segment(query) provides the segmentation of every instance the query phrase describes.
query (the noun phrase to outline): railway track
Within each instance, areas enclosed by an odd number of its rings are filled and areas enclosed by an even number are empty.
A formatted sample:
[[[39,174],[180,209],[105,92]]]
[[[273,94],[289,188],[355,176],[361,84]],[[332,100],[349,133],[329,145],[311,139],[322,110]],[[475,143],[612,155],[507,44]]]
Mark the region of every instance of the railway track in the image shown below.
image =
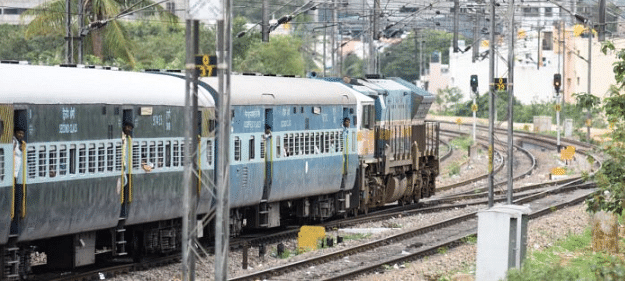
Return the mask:
[[[353,247],[304,260],[242,276],[235,277],[229,280],[252,280],[277,278],[289,280],[298,276],[313,280],[338,280],[351,279],[359,275],[369,272],[379,270],[385,265],[391,265],[410,261],[437,253],[438,249],[443,247],[450,248],[462,243],[464,238],[476,234],[477,226],[476,212],[475,211],[423,227],[406,231]],[[543,204],[535,203],[537,211],[533,212],[530,218],[541,216],[560,208],[581,202],[589,195],[595,192],[594,184],[568,184],[554,187],[538,193],[518,198],[513,203],[518,204],[527,204],[551,196],[547,201],[558,200],[556,204]],[[323,266],[346,257],[354,264],[367,264],[364,266],[340,272],[333,272]]]

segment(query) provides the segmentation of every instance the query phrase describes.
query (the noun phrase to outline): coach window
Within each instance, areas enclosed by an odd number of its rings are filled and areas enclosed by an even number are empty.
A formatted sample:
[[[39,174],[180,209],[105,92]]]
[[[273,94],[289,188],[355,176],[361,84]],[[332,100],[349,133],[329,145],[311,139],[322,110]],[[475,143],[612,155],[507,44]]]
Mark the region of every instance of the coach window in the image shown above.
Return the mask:
[[[97,155],[98,163],[98,172],[104,172],[106,168],[106,155],[105,144],[103,143],[99,143],[98,146],[98,151]]]
[[[156,162],[157,164],[156,157],[156,142],[152,141],[149,144],[148,163],[152,163],[156,168]]]
[[[135,169],[139,169],[139,161],[141,157],[141,154],[140,143],[135,141],[132,146],[132,168]]]
[[[86,171],[86,167],[87,163],[86,158],[86,148],[85,144],[80,144],[78,148],[78,173],[80,174],[84,174]]]
[[[56,171],[58,170],[57,165],[57,150],[56,145],[51,145],[49,148],[49,154],[48,152],[49,158],[49,173],[50,177],[54,177],[56,176],[58,172]]]
[[[114,167],[114,155],[115,157],[113,146],[114,148],[113,143],[107,143],[106,146],[106,167],[107,171],[113,171]]]
[[[180,151],[180,166],[183,166],[184,164],[185,159],[184,148],[185,144],[184,141],[181,141],[180,146],[179,153]]]
[[[27,168],[27,172],[28,178],[33,178],[37,175],[36,168],[36,159],[37,155],[35,154],[36,150],[34,146],[29,146],[27,149],[27,163],[26,161]]]
[[[44,146],[40,146],[39,151],[38,163],[39,165],[38,170],[39,168],[39,177],[45,177],[47,168],[46,161],[46,147]]]
[[[212,140],[207,140],[206,146],[207,154],[207,161],[208,165],[212,165],[213,157],[213,147]]]
[[[96,149],[95,144],[91,143],[93,144],[89,144],[88,155],[88,169],[89,173],[95,173],[96,169],[96,158],[97,160],[96,153]]]
[[[236,161],[240,161],[241,159],[241,142],[239,138],[240,137],[235,137],[234,140],[234,160]]]
[[[59,151],[59,174],[62,175],[66,175],[67,173],[68,163],[67,165],[68,159],[67,146],[65,145],[61,145]]]
[[[180,157],[179,150],[179,145],[178,141],[173,141],[172,145],[173,149],[173,161],[172,166],[174,167],[179,166]]]
[[[69,149],[69,173],[72,174],[76,174],[76,160],[77,162],[76,155],[76,145],[72,144]]]
[[[134,159],[135,157],[139,158],[138,160],[138,164],[136,168],[142,167],[141,166],[142,164],[140,163],[144,163],[147,164],[149,160],[148,161],[149,151],[149,147],[147,142],[146,141],[142,141],[140,145],[140,155],[136,154],[133,153],[133,163],[135,162]]]
[[[310,155],[310,140],[309,133],[305,133],[304,138],[304,154],[308,155],[309,153]]]
[[[296,114],[297,112],[297,108],[295,107],[293,107],[293,113]]]
[[[120,143],[119,141],[115,143],[115,169],[116,171],[120,171],[122,170],[121,165],[122,167],[122,150],[121,141]]]
[[[172,157],[172,146],[170,141],[166,141],[165,144],[165,167],[171,167]]]
[[[157,144],[157,161],[155,165],[155,167],[162,168],[164,164],[164,146],[162,141],[159,141]]]
[[[255,157],[255,140],[254,136],[250,136],[249,145],[249,160],[253,160]]]
[[[295,149],[294,154],[297,155],[301,155],[302,153],[300,145],[301,140],[300,138],[300,134],[298,133],[296,133],[294,137],[295,139]]]

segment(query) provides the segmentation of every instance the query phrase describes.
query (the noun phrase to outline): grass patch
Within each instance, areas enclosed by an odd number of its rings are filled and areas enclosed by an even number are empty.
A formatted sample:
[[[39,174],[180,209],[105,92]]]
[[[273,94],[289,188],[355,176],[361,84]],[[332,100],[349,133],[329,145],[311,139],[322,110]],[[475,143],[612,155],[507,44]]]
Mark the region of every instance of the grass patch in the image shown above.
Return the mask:
[[[450,144],[455,148],[457,148],[467,150],[472,144],[473,146],[473,141],[472,137],[468,136],[463,136],[465,137],[454,138],[456,139],[451,140]]]
[[[473,245],[477,243],[477,236],[474,234],[466,237],[462,238],[462,242],[471,245]]]
[[[454,162],[449,166],[449,170],[448,174],[450,177],[456,175],[458,175],[460,172],[460,164],[456,162]]]
[[[572,280],[625,280],[625,262],[619,257],[615,257],[605,253],[599,252],[593,252],[590,245],[592,238],[590,228],[579,235],[569,235],[566,239],[556,242],[555,245],[549,248],[531,253],[525,261],[521,269],[513,269],[509,271],[507,280],[512,281],[549,280],[549,281]]]
[[[370,233],[356,233],[352,234],[345,234],[343,237],[343,241],[356,240],[366,239],[370,237],[371,237],[372,234]]]

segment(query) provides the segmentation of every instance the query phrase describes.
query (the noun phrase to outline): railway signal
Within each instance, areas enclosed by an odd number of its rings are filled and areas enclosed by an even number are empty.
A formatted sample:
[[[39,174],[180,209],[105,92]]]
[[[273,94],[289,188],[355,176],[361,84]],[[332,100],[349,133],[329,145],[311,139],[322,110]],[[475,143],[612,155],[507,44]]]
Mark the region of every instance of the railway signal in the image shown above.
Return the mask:
[[[554,75],[553,83],[556,93],[559,93],[561,85],[561,74],[557,73],[555,74]]]
[[[476,75],[471,75],[470,78],[470,85],[473,92],[476,93],[478,90],[478,76]]]

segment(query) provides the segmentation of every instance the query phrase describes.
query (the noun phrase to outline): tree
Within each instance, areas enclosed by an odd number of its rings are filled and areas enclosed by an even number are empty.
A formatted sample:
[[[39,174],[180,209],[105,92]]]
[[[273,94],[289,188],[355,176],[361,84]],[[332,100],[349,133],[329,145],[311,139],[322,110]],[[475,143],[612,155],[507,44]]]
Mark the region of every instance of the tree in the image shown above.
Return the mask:
[[[441,63],[449,63],[449,48],[454,35],[443,31],[431,30],[421,30],[419,35],[412,32],[398,44],[391,46],[383,51],[380,56],[381,74],[388,77],[400,77],[405,80],[412,81],[419,79],[420,66],[426,66],[425,62],[422,64],[420,60],[422,56],[424,62],[429,61],[428,57],[435,51],[441,51]],[[416,47],[415,44],[423,38],[424,44],[419,43]]]
[[[257,41],[251,46],[245,58],[239,66],[235,66],[235,71],[246,72],[257,72],[267,74],[298,75],[304,76],[304,68],[305,62],[300,50],[302,44],[300,38],[284,35],[274,35],[269,42],[261,42]]]
[[[616,81],[616,85],[612,85],[609,91],[611,95],[603,100],[603,105],[601,108],[612,128],[600,150],[608,157],[603,161],[601,169],[595,174],[594,178],[600,191],[586,201],[588,211],[596,212],[601,210],[618,214],[622,214],[625,207],[625,95],[623,91],[625,87],[625,49],[621,49],[617,51],[612,42],[606,41],[602,47],[602,51],[605,55],[609,52],[616,52],[617,61],[613,65],[613,69]],[[577,100],[582,102],[597,99],[591,98],[587,95],[580,95]],[[594,107],[598,103],[592,103]]]
[[[148,0],[127,1],[123,0],[83,0],[84,20],[85,24],[93,23],[90,28],[81,30],[74,19],[71,24],[72,34],[77,35],[88,31],[85,40],[85,49],[89,48],[92,54],[104,61],[120,58],[133,67],[135,62],[132,42],[124,25],[117,18],[129,12],[154,3]],[[27,10],[23,15],[36,17],[28,24],[26,31],[27,38],[37,35],[56,36],[65,37],[66,13],[66,0],[54,0],[42,4],[35,8]],[[160,19],[173,23],[177,22],[177,17],[166,11],[159,5],[155,5],[141,12],[142,16],[156,16]],[[78,15],[77,0],[71,0],[71,15]]]
[[[364,77],[363,72],[363,65],[364,63],[362,59],[361,59],[356,55],[352,53],[349,53],[345,58],[342,66],[343,70],[342,72],[344,76],[355,77]]]
[[[441,110],[443,114],[453,113],[456,109],[462,106],[459,102],[463,96],[461,91],[458,87],[454,87],[450,88],[448,87],[444,89],[439,89],[437,93],[436,102],[441,106]]]

